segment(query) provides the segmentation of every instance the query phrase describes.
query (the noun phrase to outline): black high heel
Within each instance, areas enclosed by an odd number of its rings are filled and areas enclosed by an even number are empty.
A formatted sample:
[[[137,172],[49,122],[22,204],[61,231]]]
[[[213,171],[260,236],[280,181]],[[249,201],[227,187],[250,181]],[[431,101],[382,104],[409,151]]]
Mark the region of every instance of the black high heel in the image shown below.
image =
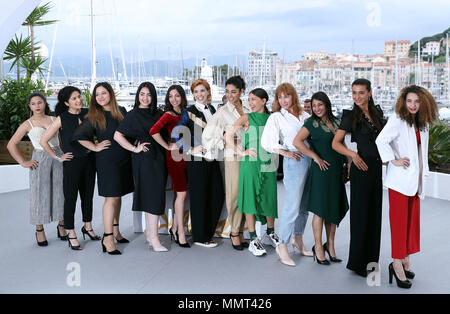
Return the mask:
[[[330,265],[330,263],[327,259],[323,260],[322,261],[317,258],[315,250],[315,244],[312,248],[313,256],[313,260],[316,260],[318,264],[323,265]]]
[[[186,248],[190,248],[190,246],[188,242],[184,243],[182,243],[179,241],[178,230],[175,233],[175,234],[178,240],[175,242],[181,247]]]
[[[415,275],[415,273],[410,270],[406,270],[404,266],[403,264],[403,266],[404,272],[407,279],[414,279]]]
[[[66,241],[68,240],[68,236],[67,234],[64,236],[63,237],[60,233],[59,227],[64,227],[64,225],[62,225],[58,224],[57,227],[57,237],[61,239],[59,240]]]
[[[121,252],[120,251],[116,249],[116,250],[110,252],[108,251],[107,250],[104,244],[103,245],[104,239],[105,237],[109,236],[113,236],[113,233],[109,233],[109,234],[104,233],[101,241],[103,252],[106,252],[111,255],[121,255]]]
[[[83,240],[85,240],[85,235],[87,234],[91,240],[96,241],[101,240],[101,237],[97,235],[93,236],[91,236],[89,232],[93,232],[92,228],[91,230],[86,230],[84,226],[83,226],[81,230],[81,231],[83,235]]]
[[[125,238],[120,239],[120,240],[116,238],[115,238],[118,243],[123,243],[121,244],[125,243],[129,243],[130,241]],[[117,226],[118,228],[119,224],[113,224],[113,227]]]
[[[81,246],[80,245],[76,246],[73,246],[70,241],[71,240],[76,240],[77,238],[78,237],[72,238],[71,239],[69,235],[68,238],[68,243],[69,247],[73,250],[82,250]]]
[[[174,234],[172,230],[172,228],[169,229],[169,230],[171,237],[171,241],[173,241],[178,244],[179,244],[178,238],[178,234],[176,233]],[[174,235],[176,234],[177,236]]]
[[[245,248],[241,245],[243,244],[235,245],[233,244],[232,239],[232,238],[239,237],[239,233],[238,235],[233,235],[231,232],[230,234],[230,238],[232,246],[235,250],[241,251]]]
[[[326,253],[328,253],[330,261],[336,263],[341,263],[342,261],[342,260],[336,257],[333,257],[330,253],[327,246],[327,244],[326,242],[323,246],[324,249]]]
[[[241,242],[241,244],[244,248],[248,248],[249,247],[249,243],[244,240],[245,241]],[[243,232],[239,232],[239,234],[243,234]]]
[[[48,241],[46,240],[39,242],[37,238],[37,232],[44,232],[44,229],[43,228],[39,230],[36,229],[36,234],[35,232],[36,239],[38,246],[45,247],[43,246],[48,246]]]
[[[407,289],[411,288],[412,284],[408,279],[407,279],[403,281],[398,278],[393,266],[393,263],[390,263],[389,266],[389,284],[392,284],[392,277],[394,276],[396,280],[397,285],[399,288],[403,288]]]

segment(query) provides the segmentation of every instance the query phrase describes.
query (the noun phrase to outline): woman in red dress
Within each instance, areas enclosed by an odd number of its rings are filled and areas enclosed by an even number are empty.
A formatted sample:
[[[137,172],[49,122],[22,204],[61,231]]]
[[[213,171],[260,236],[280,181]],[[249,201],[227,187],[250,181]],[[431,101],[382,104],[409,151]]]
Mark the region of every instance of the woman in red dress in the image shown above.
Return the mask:
[[[180,119],[182,111],[187,107],[187,99],[184,89],[178,85],[172,85],[167,92],[165,100],[165,113],[160,119],[150,130],[150,134],[160,145],[166,149],[166,160],[168,171],[172,181],[173,190],[176,194],[174,205],[175,213],[172,227],[169,231],[177,244],[183,247],[190,247],[186,240],[184,228],[184,210],[187,191],[186,164],[181,153],[180,154],[177,147],[171,140],[167,141],[161,136],[160,132],[164,127],[171,134],[173,129]]]

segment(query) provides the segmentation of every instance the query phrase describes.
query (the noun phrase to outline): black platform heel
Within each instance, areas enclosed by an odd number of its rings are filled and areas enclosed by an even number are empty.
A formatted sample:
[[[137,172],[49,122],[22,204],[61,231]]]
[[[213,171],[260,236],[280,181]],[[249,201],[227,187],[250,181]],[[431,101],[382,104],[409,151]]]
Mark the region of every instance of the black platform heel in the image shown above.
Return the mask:
[[[41,242],[38,241],[37,236],[37,232],[44,232],[44,228],[43,228],[39,230],[36,229],[36,234],[35,232],[36,239],[38,246],[39,246],[43,247],[48,246],[48,242],[49,241],[45,240]]]
[[[129,243],[130,241],[125,238],[120,239],[120,240],[116,238],[115,238],[117,242],[122,244],[125,243]],[[117,227],[120,225],[118,224],[113,224],[113,227]]]
[[[64,236],[63,237],[60,233],[59,227],[64,227],[64,225],[62,225],[58,224],[57,227],[57,236],[60,240],[65,241],[69,240],[68,239],[68,235],[67,234]]]
[[[341,263],[342,261],[342,260],[336,257],[333,257],[330,253],[327,246],[327,244],[326,242],[323,246],[324,249],[326,253],[328,253],[330,261],[336,263]]]
[[[107,250],[104,244],[103,245],[104,239],[105,237],[109,236],[113,236],[113,233],[109,233],[109,234],[104,233],[101,241],[102,247],[104,253],[106,252],[111,255],[121,255],[121,252],[118,250],[117,249],[111,252],[107,251]]]
[[[315,244],[312,248],[313,256],[313,260],[316,260],[318,264],[323,265],[330,265],[330,263],[327,259],[323,260],[322,261],[317,258],[315,250]]]
[[[97,235],[95,236],[91,236],[89,232],[93,232],[92,228],[91,230],[86,230],[84,226],[83,226],[81,230],[81,231],[83,235],[83,240],[85,240],[85,235],[89,235],[88,236],[91,240],[96,241],[101,240],[101,237]]]
[[[393,263],[390,263],[389,266],[389,284],[392,284],[392,277],[394,276],[396,280],[397,285],[399,288],[403,288],[407,289],[411,288],[412,284],[412,283],[407,279],[403,281],[398,278],[393,266]]]

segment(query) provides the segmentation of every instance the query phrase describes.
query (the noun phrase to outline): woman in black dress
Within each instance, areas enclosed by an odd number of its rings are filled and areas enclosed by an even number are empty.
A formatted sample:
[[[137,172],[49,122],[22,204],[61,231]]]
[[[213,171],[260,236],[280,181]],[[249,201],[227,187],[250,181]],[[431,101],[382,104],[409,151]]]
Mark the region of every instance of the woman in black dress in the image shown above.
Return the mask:
[[[159,216],[164,214],[165,210],[165,190],[167,178],[167,172],[165,160],[165,151],[149,134],[150,130],[163,114],[157,107],[157,95],[156,90],[153,84],[149,82],[143,82],[138,88],[136,95],[134,109],[130,111],[120,124],[115,133],[114,138],[123,148],[132,152],[132,165],[135,189],[133,199],[133,211],[144,211],[146,214],[146,227],[145,234],[147,242],[153,247],[153,251],[162,252],[168,251],[165,247],[161,245],[158,236],[158,226]],[[130,143],[126,137],[130,138],[135,142]],[[165,134],[166,140],[169,134]]]
[[[82,213],[84,225],[81,230],[84,239],[86,234],[92,240],[101,240],[93,231],[92,224],[93,198],[95,183],[95,154],[89,151],[77,142],[72,142],[72,138],[75,131],[85,118],[87,112],[87,108],[82,108],[82,101],[81,92],[77,87],[67,86],[58,91],[58,102],[55,108],[55,113],[57,117],[41,138],[40,144],[48,153],[51,156],[62,162],[51,148],[49,142],[54,135],[59,131],[61,139],[63,152],[70,155],[70,158],[63,162],[63,180],[64,202],[64,225],[58,229],[58,236],[62,239],[67,240],[67,236],[64,236],[64,229],[69,230],[69,246],[74,250],[81,250],[74,227],[74,218],[78,193],[80,193]]]
[[[371,83],[365,79],[358,79],[352,83],[352,94],[354,105],[352,110],[344,110],[340,126],[335,135],[331,147],[339,153],[352,159],[350,170],[350,230],[351,228],[349,257],[347,268],[366,278],[368,269],[374,267],[369,263],[378,263],[380,250],[382,207],[382,164],[375,141],[376,138],[384,126],[383,112],[379,106],[375,106],[372,96]],[[342,143],[347,132],[351,133],[351,141],[357,143],[357,152],[350,150]]]
[[[96,152],[96,165],[99,195],[105,197],[105,201],[103,207],[103,212],[104,234],[102,240],[102,244],[103,252],[107,252],[112,255],[122,254],[116,248],[114,241],[113,234],[118,243],[128,243],[129,241],[121,236],[118,228],[122,196],[132,192],[134,189],[132,173],[131,158],[130,153],[122,148],[113,138],[115,132],[119,124],[127,113],[125,108],[118,106],[113,89],[109,83],[102,82],[95,85],[92,95],[89,110],[85,119],[75,132],[73,139],[88,149],[92,151]],[[94,135],[98,139],[94,143]]]

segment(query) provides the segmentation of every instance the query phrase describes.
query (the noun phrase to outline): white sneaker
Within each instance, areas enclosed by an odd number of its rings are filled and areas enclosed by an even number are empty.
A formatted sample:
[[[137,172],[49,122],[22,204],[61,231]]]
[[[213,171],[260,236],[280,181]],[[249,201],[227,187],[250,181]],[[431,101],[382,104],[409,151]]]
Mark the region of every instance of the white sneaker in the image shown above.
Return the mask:
[[[249,250],[253,255],[258,256],[262,256],[266,254],[267,253],[259,239],[260,238],[255,238],[255,239],[251,241],[249,246]]]
[[[280,243],[278,236],[274,231],[273,233],[272,233],[268,235],[266,233],[266,235],[270,240],[271,244],[274,248],[278,248],[277,247]]]
[[[200,242],[194,242],[194,244],[200,246],[210,248],[216,247],[218,244],[216,242],[212,241],[208,242],[204,242],[206,243]]]

